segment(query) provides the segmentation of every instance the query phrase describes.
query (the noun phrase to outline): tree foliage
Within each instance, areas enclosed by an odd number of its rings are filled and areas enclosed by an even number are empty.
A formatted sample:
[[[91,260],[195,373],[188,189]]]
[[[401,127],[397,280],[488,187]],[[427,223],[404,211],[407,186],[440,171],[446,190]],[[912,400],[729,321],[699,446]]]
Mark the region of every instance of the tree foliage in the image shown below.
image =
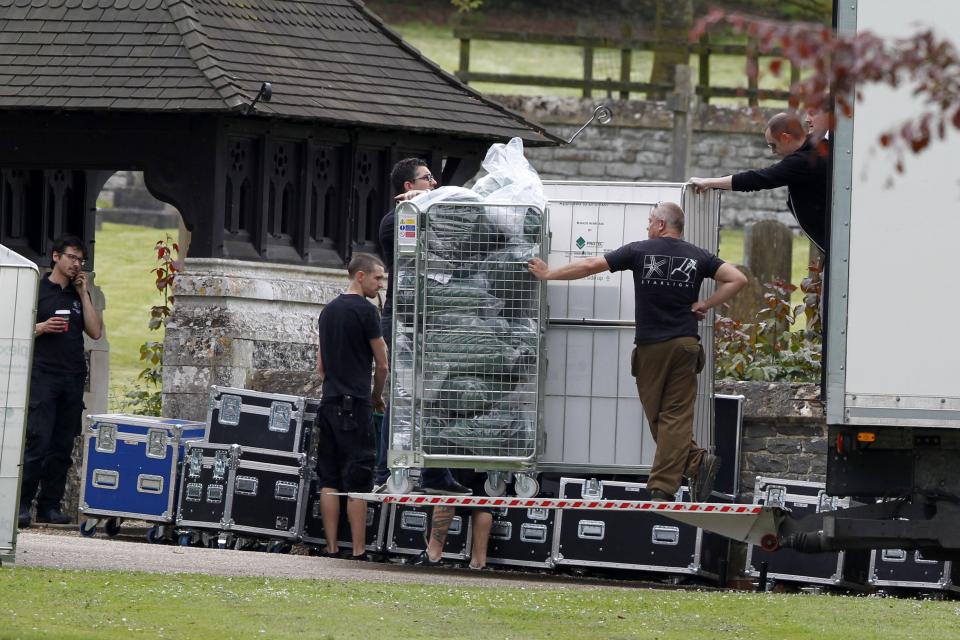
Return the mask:
[[[960,128],[960,58],[953,44],[936,36],[932,30],[922,30],[909,37],[886,40],[868,31],[839,35],[826,26],[806,22],[790,23],[754,18],[717,9],[699,21],[689,35],[692,42],[698,40],[706,30],[717,25],[724,25],[756,39],[762,53],[778,48],[793,65],[808,73],[791,87],[793,107],[827,108],[832,96],[838,110],[848,117],[852,114],[852,96],[861,101],[860,85],[876,83],[896,87],[910,82],[913,94],[919,100],[920,110],[881,134],[879,145],[892,149],[897,155],[896,170],[902,173],[904,156],[907,151],[917,153],[927,147],[934,137],[944,139],[949,127]],[[783,60],[774,60],[769,67],[774,74],[780,74]]]

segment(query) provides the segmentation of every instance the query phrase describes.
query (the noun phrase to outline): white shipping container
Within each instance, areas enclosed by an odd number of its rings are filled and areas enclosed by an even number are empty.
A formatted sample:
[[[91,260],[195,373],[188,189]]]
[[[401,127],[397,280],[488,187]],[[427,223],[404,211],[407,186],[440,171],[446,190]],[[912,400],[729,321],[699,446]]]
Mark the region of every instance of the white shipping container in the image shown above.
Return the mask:
[[[549,320],[546,339],[547,369],[543,416],[545,442],[537,464],[539,470],[634,474],[649,472],[655,449],[630,370],[629,356],[633,347],[635,302],[633,277],[629,272],[603,273],[579,281],[548,281],[547,292]],[[717,191],[699,196],[678,183],[545,182],[544,187],[549,203],[550,246],[548,263],[554,268],[581,258],[604,254],[630,242],[647,239],[648,214],[659,201],[680,203],[686,212],[685,239],[715,254],[718,250],[719,198]],[[701,446],[713,446],[713,311],[698,326],[708,360],[699,378],[694,435]],[[701,300],[714,291],[714,281],[706,280],[701,289]]]

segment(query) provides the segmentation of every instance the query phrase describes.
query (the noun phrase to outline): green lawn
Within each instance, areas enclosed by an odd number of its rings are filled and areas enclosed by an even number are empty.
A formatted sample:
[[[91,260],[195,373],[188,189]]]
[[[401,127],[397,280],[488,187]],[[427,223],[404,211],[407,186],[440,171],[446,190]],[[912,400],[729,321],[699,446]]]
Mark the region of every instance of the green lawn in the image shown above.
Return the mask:
[[[502,73],[556,77],[581,78],[583,70],[583,49],[575,46],[553,46],[476,40],[471,42],[470,70],[475,72]],[[459,68],[459,40],[453,39],[453,28],[411,22],[391,25],[404,39],[445,70],[452,73]],[[713,86],[746,87],[745,59],[741,56],[711,56],[710,73]],[[582,95],[579,90],[558,88],[482,83],[470,85],[479,91],[492,94],[576,96]],[[620,79],[620,51],[612,49],[596,49],[594,55],[594,77],[598,79]],[[633,51],[631,65],[631,80],[642,83],[649,80],[653,57],[652,52]],[[768,69],[769,59],[760,59],[759,86],[765,89],[789,89],[789,75],[774,76]],[[690,62],[694,80],[699,76],[699,56],[691,56]],[[746,99],[712,99],[715,104],[745,104]],[[782,101],[773,101],[772,106],[783,106]]]
[[[177,229],[163,230],[124,224],[104,223],[102,229],[96,232],[96,284],[102,288],[106,301],[104,320],[110,348],[110,411],[117,409],[116,399],[135,382],[137,376],[144,366],[139,359],[140,345],[149,340],[163,341],[163,330],[150,331],[148,327],[150,306],[162,303],[162,298],[155,286],[151,270],[156,264],[154,250],[156,242],[170,236],[176,239]]]
[[[246,578],[13,568],[0,571],[0,593],[17,594],[0,604],[4,620],[0,633],[1,638],[263,638],[278,639],[391,637],[402,638],[551,638],[555,639],[610,638],[655,638],[662,640],[729,638],[846,640],[860,638],[947,640],[955,637],[960,608],[956,602],[813,595],[794,595],[609,588],[524,588],[399,585],[323,580]]]

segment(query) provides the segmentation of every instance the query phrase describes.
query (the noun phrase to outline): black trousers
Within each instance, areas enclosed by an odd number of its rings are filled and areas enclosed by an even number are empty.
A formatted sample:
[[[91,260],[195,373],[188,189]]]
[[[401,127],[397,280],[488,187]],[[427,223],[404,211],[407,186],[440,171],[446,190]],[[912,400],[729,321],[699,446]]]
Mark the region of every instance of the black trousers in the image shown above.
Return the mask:
[[[29,507],[36,495],[38,512],[55,508],[59,509],[65,490],[66,476],[72,464],[71,458],[76,436],[81,434],[85,375],[57,373],[34,370],[31,377],[30,394],[20,503],[22,507]]]

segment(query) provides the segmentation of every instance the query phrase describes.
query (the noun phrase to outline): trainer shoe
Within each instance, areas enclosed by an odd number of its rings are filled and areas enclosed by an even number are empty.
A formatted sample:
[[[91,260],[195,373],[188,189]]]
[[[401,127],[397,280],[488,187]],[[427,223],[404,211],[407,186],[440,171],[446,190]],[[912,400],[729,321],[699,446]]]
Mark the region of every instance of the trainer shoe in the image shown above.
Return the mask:
[[[439,566],[442,562],[442,558],[435,561],[431,560],[428,555],[426,549],[407,563],[412,566],[419,566],[432,567]]]
[[[458,495],[467,496],[472,495],[472,490],[452,479],[450,482],[442,485],[428,487],[423,485],[422,490],[425,494],[432,495]]]
[[[72,519],[61,511],[58,507],[46,510],[38,510],[36,521],[39,523],[44,523],[61,525],[71,523]]]
[[[650,492],[649,502],[674,502],[675,496],[664,491],[657,489],[651,489]]]
[[[29,507],[20,507],[18,515],[18,528],[23,529],[30,527],[31,523],[31,515]]]
[[[692,502],[708,502],[711,497],[715,481],[720,465],[720,458],[710,453],[704,453],[699,464],[696,475],[690,479],[691,498]]]

